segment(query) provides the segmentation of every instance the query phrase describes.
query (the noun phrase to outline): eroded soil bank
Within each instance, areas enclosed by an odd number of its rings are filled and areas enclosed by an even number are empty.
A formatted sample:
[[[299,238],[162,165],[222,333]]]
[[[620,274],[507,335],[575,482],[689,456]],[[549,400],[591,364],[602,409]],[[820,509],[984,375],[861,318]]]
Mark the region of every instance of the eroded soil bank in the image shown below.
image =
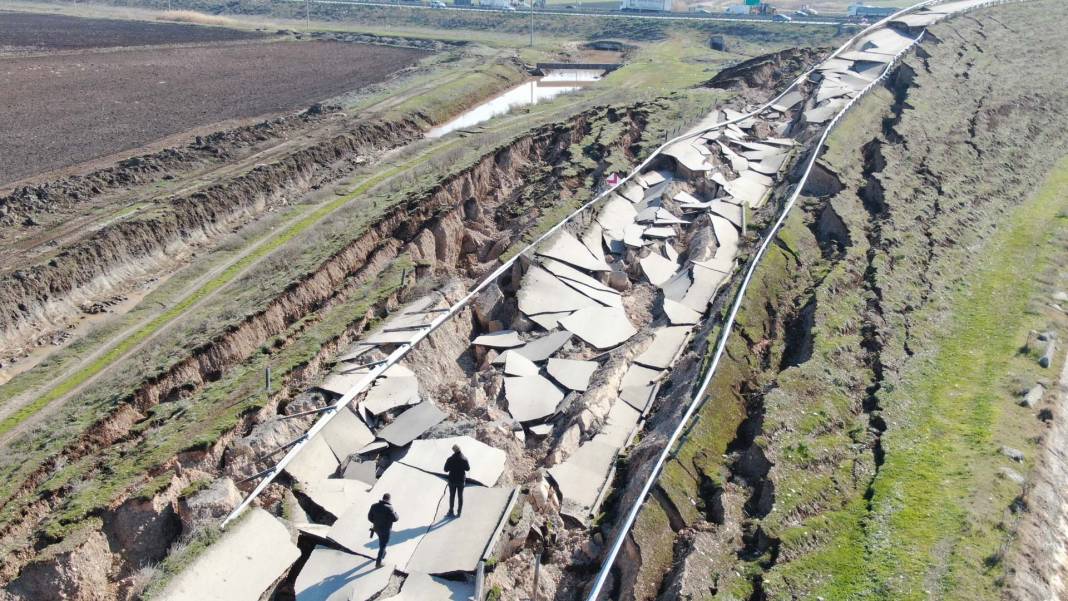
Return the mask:
[[[1048,301],[1064,280],[1064,194],[1039,191],[1039,184],[1068,151],[1068,100],[1062,87],[1064,41],[1048,16],[1064,9],[1052,1],[989,8],[939,25],[882,90],[866,99],[832,137],[818,179],[759,269],[702,412],[643,511],[617,572],[616,590],[621,599],[909,598],[920,590],[941,598],[1055,598],[1064,567],[1057,559],[1036,563],[1015,556],[1034,557],[1063,535],[1062,498],[1049,492],[1052,479],[1064,490],[1063,464],[1043,448],[1056,443],[1047,423],[1061,415],[1049,393],[1034,407],[1017,403],[1037,381],[1051,387],[1060,367],[1040,368],[1031,330],[1064,333],[1065,319]],[[668,420],[632,454],[632,460],[655,449],[674,422]],[[624,481],[641,482],[642,466],[625,474]]]

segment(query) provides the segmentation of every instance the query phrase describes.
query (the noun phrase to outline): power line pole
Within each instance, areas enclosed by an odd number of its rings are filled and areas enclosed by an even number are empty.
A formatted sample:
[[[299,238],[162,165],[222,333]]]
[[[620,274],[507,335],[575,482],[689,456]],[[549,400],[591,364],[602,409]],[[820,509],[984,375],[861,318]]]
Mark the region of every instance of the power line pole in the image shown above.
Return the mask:
[[[530,12],[530,46],[533,47],[534,43],[534,4],[535,0],[529,0]]]

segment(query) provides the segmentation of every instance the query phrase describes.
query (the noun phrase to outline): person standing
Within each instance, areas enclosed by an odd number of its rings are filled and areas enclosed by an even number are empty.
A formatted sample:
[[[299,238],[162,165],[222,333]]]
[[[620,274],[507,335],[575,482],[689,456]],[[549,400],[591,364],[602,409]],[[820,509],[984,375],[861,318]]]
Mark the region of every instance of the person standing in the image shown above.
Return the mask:
[[[386,547],[389,542],[392,525],[400,519],[391,504],[391,497],[390,493],[385,493],[380,501],[375,503],[370,507],[367,519],[372,525],[372,535],[377,535],[379,539],[379,547],[376,562],[376,567],[382,567],[382,563],[386,553]]]
[[[462,514],[463,504],[463,492],[466,481],[466,473],[471,469],[468,461],[460,449],[459,445],[452,445],[453,454],[445,461],[444,470],[447,474],[449,494],[449,517],[454,516],[454,499],[459,502],[456,504],[457,510],[455,514],[458,518]]]

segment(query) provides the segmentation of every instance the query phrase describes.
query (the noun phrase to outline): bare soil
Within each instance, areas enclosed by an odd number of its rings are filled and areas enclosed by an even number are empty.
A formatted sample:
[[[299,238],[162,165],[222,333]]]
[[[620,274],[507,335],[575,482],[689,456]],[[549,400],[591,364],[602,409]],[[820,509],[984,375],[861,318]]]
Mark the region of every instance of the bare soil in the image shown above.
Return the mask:
[[[0,129],[6,133],[0,141],[0,185],[48,171],[135,148],[167,136],[225,120],[277,114],[379,82],[428,54],[418,50],[329,42],[282,42],[198,47],[134,49],[0,59]]]
[[[0,54],[55,51],[63,51],[118,47],[145,46],[186,43],[202,43],[263,38],[265,33],[217,27],[207,27],[190,24],[164,23],[71,17],[72,16],[0,11]]]

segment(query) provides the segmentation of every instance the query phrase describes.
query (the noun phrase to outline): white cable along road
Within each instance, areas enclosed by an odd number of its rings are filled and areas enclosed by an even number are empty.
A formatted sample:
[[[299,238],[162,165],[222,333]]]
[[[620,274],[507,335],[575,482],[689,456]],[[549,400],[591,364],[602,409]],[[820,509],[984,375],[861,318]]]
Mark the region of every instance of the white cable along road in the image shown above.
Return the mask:
[[[602,565],[586,601],[597,601],[625,539],[633,526],[639,512],[680,438],[696,412],[703,404],[703,400],[721,359],[748,286],[761,259],[796,202],[829,135],[844,115],[861,99],[883,80],[904,54],[912,50],[926,33],[926,27],[910,45],[894,56],[882,73],[844,106],[831,120],[812,149],[805,170],[785,204],[780,216],[768,232],[751,261],[718,338],[716,348],[700,386],[693,395],[689,406],[661,452],[640,493],[620,525],[612,546]],[[940,0],[928,0],[901,10],[861,31],[831,54],[828,58],[833,58],[857,41],[862,36],[903,15],[935,3]],[[813,67],[787,88],[788,92],[814,71]],[[1009,0],[992,0],[985,5],[1003,3]],[[761,112],[774,101],[746,116]]]

